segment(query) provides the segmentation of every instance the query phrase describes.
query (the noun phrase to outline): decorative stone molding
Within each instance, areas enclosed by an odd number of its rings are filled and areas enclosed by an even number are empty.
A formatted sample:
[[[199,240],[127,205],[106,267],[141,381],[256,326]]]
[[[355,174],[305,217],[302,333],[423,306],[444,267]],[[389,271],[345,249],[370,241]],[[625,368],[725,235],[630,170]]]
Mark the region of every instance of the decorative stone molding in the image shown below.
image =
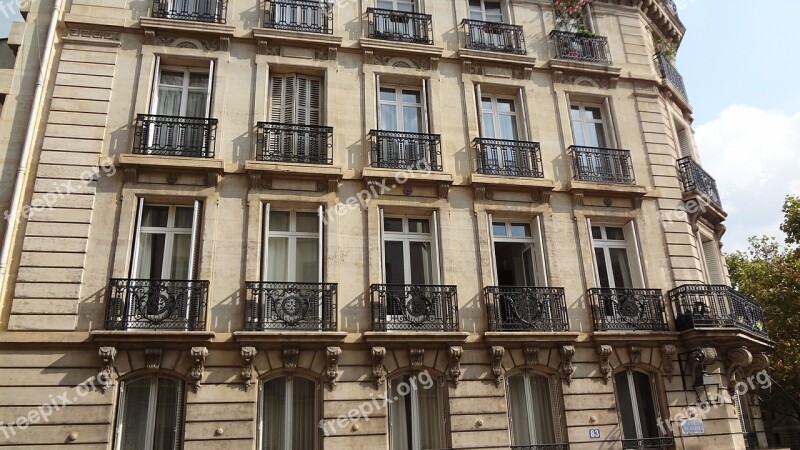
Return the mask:
[[[661,354],[662,360],[661,369],[663,373],[667,378],[670,382],[672,380],[674,368],[673,358],[676,353],[676,347],[671,344],[665,344],[661,346]]]
[[[769,369],[769,359],[767,354],[763,352],[759,352],[752,355],[752,362],[746,370],[746,376],[749,377],[756,373]]]
[[[631,364],[639,364],[641,361],[641,353],[642,349],[639,345],[629,344],[628,347],[629,359]]]
[[[437,183],[437,194],[439,199],[447,199],[449,194],[450,184],[451,183],[447,183],[439,182],[441,183]]]
[[[100,384],[100,390],[104,393],[114,385],[114,362],[117,352],[116,347],[107,346],[99,348],[98,354],[102,361],[101,370],[97,377]]]
[[[257,353],[257,349],[255,347],[247,346],[241,348],[242,367],[241,374],[244,384],[245,391],[248,391],[251,386],[252,379],[254,366],[253,363],[255,357]]]
[[[386,347],[372,347],[371,351],[372,357],[372,373],[375,380],[376,385],[376,389],[380,389],[385,380],[386,373],[384,364],[383,363],[386,353]]]
[[[205,360],[208,354],[208,349],[205,347],[192,347],[190,351],[190,355],[192,363],[190,370],[190,377],[192,380],[192,387],[195,393],[198,391],[201,386],[201,381],[203,376]]]
[[[420,348],[416,347],[409,350],[410,358],[410,363],[413,368],[420,368],[423,364],[424,348]]]
[[[448,372],[453,381],[455,386],[458,386],[460,377],[462,373],[460,362],[463,354],[463,347],[459,346],[448,346],[448,357],[449,361],[448,368]]]
[[[753,363],[753,356],[746,346],[742,346],[728,350],[727,353],[725,362],[727,375],[730,382],[733,382],[737,379],[742,380],[744,370]]]
[[[145,348],[145,368],[152,370],[156,370],[160,369],[161,365],[163,350],[160,348]]]
[[[503,369],[501,361],[505,353],[504,347],[500,346],[491,346],[489,350],[490,354],[491,363],[491,367],[492,373],[495,379],[495,383],[496,387],[499,387],[503,380]]]
[[[337,383],[336,380],[338,376],[338,361],[342,351],[340,347],[336,346],[330,346],[326,348],[326,363],[324,377],[327,382],[329,389],[333,390]]]
[[[579,191],[573,193],[573,203],[576,205],[580,206],[584,206],[584,193]]]
[[[523,351],[526,365],[535,365],[539,364],[539,347],[525,344],[523,347]]]
[[[290,369],[296,369],[298,364],[299,356],[299,348],[295,347],[284,347],[282,353],[284,367]]]
[[[611,376],[612,368],[609,360],[612,353],[614,349],[609,345],[598,345],[597,350],[598,360],[600,372],[603,377],[605,385],[609,382]]]
[[[572,345],[563,345],[560,347],[561,363],[561,372],[564,378],[564,380],[569,386],[572,381],[572,377],[575,371],[575,368],[572,362],[575,354],[575,347]]]
[[[70,38],[87,39],[101,41],[109,41],[119,45],[120,39],[120,33],[118,32],[102,30],[79,29],[71,28],[66,30],[65,37]]]

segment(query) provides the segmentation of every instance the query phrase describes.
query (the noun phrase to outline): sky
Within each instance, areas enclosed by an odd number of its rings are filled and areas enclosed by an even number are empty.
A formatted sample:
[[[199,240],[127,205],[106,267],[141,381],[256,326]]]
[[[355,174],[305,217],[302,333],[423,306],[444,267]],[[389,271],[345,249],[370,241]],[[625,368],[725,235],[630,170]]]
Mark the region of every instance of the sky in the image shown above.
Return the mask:
[[[796,77],[800,70],[800,49],[797,45],[796,21],[800,14],[800,0],[771,0],[768,8],[750,0],[675,0],[687,31],[678,53],[678,67],[685,80],[690,101],[693,108],[695,138],[703,166],[717,181],[725,211],[729,214],[725,224],[728,230],[723,239],[724,251],[746,250],[748,236],[764,234],[783,238],[778,226],[782,220],[781,207],[786,194],[800,195],[800,86]],[[0,0],[0,37],[6,37],[11,21],[17,19],[9,12],[14,8],[18,9],[18,0]]]

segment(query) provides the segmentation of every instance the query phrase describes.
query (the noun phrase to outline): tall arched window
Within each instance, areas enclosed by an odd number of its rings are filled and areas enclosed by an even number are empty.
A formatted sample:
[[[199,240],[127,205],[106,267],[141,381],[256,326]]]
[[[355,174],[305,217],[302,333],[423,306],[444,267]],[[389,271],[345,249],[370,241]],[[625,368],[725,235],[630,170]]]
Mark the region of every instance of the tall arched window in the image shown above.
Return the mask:
[[[509,406],[509,416],[511,427],[512,446],[524,447],[559,443],[560,439],[556,419],[559,413],[554,406],[553,399],[551,395],[551,378],[531,372],[525,371],[508,376],[508,389],[507,394]]]
[[[288,375],[267,380],[262,383],[261,396],[260,437],[260,450],[283,450],[302,449],[313,450],[318,448],[318,385],[315,381],[296,375]]]
[[[117,417],[115,448],[119,450],[164,450],[181,448],[184,399],[184,381],[156,374],[123,381],[120,388]]]
[[[657,439],[662,437],[658,424],[660,415],[654,380],[650,375],[640,371],[630,370],[619,371],[615,376],[615,386],[618,412],[621,420],[624,440],[638,440]]]
[[[443,390],[441,379],[436,379],[424,372],[418,375],[407,374],[393,378],[389,382],[387,397],[389,401],[390,441],[390,449],[395,450],[412,450],[435,449],[446,447],[445,440],[445,420]]]

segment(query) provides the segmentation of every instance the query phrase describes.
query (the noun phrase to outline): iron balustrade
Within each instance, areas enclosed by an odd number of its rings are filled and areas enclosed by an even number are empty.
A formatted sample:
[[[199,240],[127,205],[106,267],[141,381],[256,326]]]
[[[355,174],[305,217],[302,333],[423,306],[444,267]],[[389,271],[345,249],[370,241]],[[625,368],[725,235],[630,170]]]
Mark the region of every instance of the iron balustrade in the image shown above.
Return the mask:
[[[665,5],[666,5],[668,10],[677,17],[678,17],[679,14],[677,5],[674,0],[664,0]]]
[[[432,15],[417,13],[375,8],[367,8],[368,22],[368,37],[376,39],[433,45]]]
[[[544,177],[539,143],[535,142],[482,138],[477,138],[473,141],[477,149],[477,171],[481,174],[540,178]]]
[[[499,52],[509,53],[521,55],[527,54],[523,30],[523,26],[494,22],[490,22],[466,19],[461,22],[464,29],[466,47],[470,49]]]
[[[369,134],[371,142],[371,167],[429,171],[442,171],[441,160],[441,137],[437,134],[412,133],[380,130],[371,130]]]
[[[333,34],[332,26],[333,12],[332,4],[327,2],[321,2],[317,0],[267,0],[268,6],[265,13],[264,26],[269,28],[326,34]]]
[[[154,0],[153,7],[152,17],[210,23],[225,24],[226,20],[227,0]]]
[[[109,283],[105,324],[107,330],[149,329],[168,330],[205,331],[207,300],[209,281],[160,280],[148,279],[111,279]]]
[[[248,293],[245,308],[245,331],[282,330],[323,331],[337,331],[337,283],[257,282],[246,282],[246,288]]]
[[[683,78],[670,60],[660,53],[655,55],[656,65],[662,78],[667,80],[680,92],[684,99],[688,99],[688,97],[683,79]]]
[[[594,322],[594,330],[599,331],[614,331],[631,330],[654,331],[667,331],[668,327],[661,290],[653,289],[603,288],[594,288],[588,290]]]
[[[512,445],[511,448],[513,450],[570,450],[569,444],[565,443],[560,443],[558,444],[545,444],[523,445]]]
[[[564,288],[530,287],[492,286],[484,289],[490,328],[493,331],[568,331],[569,327]]]
[[[675,444],[674,437],[658,437],[656,438],[626,439],[622,440],[623,449],[627,449],[646,450],[655,449],[668,450],[674,448]]]
[[[721,207],[721,201],[715,179],[690,157],[685,157],[678,160],[678,165],[683,185],[684,192],[697,192],[703,197]]]
[[[759,449],[760,445],[758,441],[758,432],[744,432],[743,436],[745,443],[745,448],[749,450],[752,449]]]
[[[579,146],[572,145],[568,148],[573,157],[574,179],[582,181],[629,184],[636,184],[629,150]]]
[[[133,153],[153,155],[191,157],[213,158],[218,119],[205,118],[138,114],[135,129]]]
[[[268,122],[258,122],[257,127],[257,150],[256,159],[260,161],[272,161],[317,164],[333,164],[333,128],[324,126],[287,124]]]
[[[769,337],[762,307],[750,298],[728,286],[722,285],[711,285],[694,284],[684,285],[668,292],[676,315],[676,325],[678,332],[693,329],[733,327],[748,330],[764,337]]]
[[[599,36],[586,36],[571,32],[554,30],[550,34],[550,39],[554,42],[556,59],[603,64],[608,65],[612,64],[607,38]]]
[[[458,331],[459,324],[456,286],[434,285],[408,285],[375,284],[371,285],[372,321],[374,331]]]

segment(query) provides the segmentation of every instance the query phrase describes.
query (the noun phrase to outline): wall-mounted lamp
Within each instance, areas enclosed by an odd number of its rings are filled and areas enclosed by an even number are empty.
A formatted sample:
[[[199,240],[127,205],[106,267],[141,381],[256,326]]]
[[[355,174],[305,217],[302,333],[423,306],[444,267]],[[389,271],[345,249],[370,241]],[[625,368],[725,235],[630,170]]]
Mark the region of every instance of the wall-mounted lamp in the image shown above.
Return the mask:
[[[687,375],[692,376],[693,380],[693,387],[697,396],[698,401],[718,402],[719,394],[720,384],[714,376],[707,373],[706,367],[712,364],[716,361],[716,350],[712,348],[697,348],[697,349],[684,353],[678,355],[679,365],[681,372],[681,378],[684,391],[687,391],[686,378]]]

